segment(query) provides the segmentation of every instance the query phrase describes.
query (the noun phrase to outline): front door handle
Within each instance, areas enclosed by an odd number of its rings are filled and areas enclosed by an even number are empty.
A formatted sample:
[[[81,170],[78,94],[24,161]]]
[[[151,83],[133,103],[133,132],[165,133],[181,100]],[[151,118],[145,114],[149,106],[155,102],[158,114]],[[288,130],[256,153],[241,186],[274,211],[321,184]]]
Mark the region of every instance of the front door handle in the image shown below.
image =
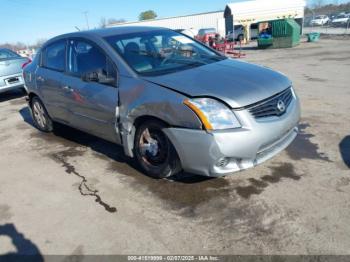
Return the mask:
[[[45,80],[42,76],[38,76],[37,79],[39,81],[44,82]]]

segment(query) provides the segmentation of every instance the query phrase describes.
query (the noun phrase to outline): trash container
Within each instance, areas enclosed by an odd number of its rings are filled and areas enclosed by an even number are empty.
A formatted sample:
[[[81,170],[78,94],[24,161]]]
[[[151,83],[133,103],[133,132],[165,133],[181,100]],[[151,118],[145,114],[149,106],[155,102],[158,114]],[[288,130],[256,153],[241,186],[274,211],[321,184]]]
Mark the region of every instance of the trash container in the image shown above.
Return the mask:
[[[311,33],[307,34],[308,40],[308,42],[315,42],[319,40],[320,38],[320,33],[316,32]]]
[[[263,49],[265,49],[271,47],[273,44],[273,38],[258,38],[258,48]]]

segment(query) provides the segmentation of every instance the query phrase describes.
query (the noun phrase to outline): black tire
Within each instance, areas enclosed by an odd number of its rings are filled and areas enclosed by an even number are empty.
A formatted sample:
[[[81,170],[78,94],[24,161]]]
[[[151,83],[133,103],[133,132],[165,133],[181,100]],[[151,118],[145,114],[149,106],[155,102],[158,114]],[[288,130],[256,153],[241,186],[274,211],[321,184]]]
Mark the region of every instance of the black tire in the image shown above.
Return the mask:
[[[180,172],[182,168],[179,158],[173,145],[166,135],[162,130],[166,127],[161,121],[151,120],[140,125],[137,129],[135,134],[134,149],[135,158],[142,169],[147,175],[158,179],[170,177]]]
[[[30,104],[31,112],[34,124],[36,128],[43,132],[52,132],[53,130],[53,122],[48,113],[44,105],[38,97],[33,97],[30,102]]]

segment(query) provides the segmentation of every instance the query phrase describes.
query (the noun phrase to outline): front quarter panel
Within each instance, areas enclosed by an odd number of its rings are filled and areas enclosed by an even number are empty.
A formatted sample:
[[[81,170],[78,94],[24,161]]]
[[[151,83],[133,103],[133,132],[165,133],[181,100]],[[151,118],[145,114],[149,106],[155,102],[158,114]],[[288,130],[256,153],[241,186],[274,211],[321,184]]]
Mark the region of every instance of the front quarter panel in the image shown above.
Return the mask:
[[[198,118],[183,102],[187,97],[181,94],[161,86],[136,78],[121,76],[119,84],[120,88],[119,92],[120,96],[119,117],[120,129],[125,152],[129,156],[133,156],[132,152],[135,129],[135,121],[141,117],[153,117],[163,121],[170,126],[194,129],[202,129],[202,124]]]

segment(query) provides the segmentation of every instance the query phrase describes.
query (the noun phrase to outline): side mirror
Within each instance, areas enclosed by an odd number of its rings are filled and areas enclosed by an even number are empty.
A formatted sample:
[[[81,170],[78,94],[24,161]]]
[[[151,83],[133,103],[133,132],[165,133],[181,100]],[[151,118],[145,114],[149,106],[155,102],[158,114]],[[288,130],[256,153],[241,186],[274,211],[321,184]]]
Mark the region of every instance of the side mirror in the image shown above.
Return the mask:
[[[88,72],[82,75],[82,80],[86,82],[98,82],[99,80],[98,72]]]
[[[82,76],[82,80],[86,82],[95,82],[108,85],[112,85],[116,83],[116,81],[115,77],[109,76],[104,72],[105,71],[100,69],[95,71],[86,73]]]

